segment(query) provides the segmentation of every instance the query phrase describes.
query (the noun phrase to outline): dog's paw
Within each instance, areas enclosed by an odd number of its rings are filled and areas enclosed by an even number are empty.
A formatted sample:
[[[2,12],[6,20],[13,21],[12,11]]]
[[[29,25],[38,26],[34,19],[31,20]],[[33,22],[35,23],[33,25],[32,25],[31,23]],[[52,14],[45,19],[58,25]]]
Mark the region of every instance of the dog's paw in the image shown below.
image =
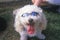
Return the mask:
[[[40,39],[45,39],[45,35],[41,34],[40,34],[36,36]]]
[[[41,34],[40,40],[41,39],[45,39],[45,35]]]

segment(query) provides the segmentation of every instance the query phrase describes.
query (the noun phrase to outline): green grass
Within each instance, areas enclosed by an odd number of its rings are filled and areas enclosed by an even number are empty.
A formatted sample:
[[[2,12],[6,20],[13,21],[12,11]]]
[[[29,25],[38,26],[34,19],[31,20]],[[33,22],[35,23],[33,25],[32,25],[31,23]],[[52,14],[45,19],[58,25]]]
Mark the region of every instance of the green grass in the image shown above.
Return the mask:
[[[47,27],[48,28],[44,31],[43,31],[46,36],[46,40],[60,40],[60,14],[51,12],[45,12],[46,17],[48,22]],[[9,25],[6,31],[4,31],[4,33],[0,36],[0,40],[19,40],[19,36],[20,38],[19,34],[14,31],[13,25],[13,21],[10,19],[13,19],[12,14],[12,9],[8,8],[10,9],[7,9],[3,10],[5,9],[0,10],[0,14],[1,12],[0,16],[3,17],[8,21]],[[35,37],[34,39],[36,40]]]
[[[48,21],[47,28],[45,32],[46,36],[47,36],[46,40],[60,40],[60,14],[56,13],[49,12],[51,13],[46,13],[46,16]]]

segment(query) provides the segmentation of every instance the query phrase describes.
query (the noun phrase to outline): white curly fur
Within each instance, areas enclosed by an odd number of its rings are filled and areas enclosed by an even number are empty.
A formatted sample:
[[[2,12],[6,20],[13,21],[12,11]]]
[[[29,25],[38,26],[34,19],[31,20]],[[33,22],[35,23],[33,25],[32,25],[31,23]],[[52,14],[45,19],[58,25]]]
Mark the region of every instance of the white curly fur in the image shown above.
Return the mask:
[[[45,37],[41,32],[46,29],[46,26],[47,22],[44,14],[43,13],[42,9],[41,8],[34,5],[27,5],[23,7],[15,10],[14,9],[13,13],[15,16],[15,21],[14,25],[15,29],[20,35],[21,36],[20,40],[27,40],[27,36],[33,37],[31,36],[36,36],[41,39],[45,39]],[[29,27],[25,24],[30,22],[27,21],[31,18],[34,20],[35,24],[35,33],[31,35],[30,35],[23,29]],[[21,15],[25,13],[29,13],[34,12],[32,11],[39,13],[38,17],[29,16],[27,17],[21,17]]]

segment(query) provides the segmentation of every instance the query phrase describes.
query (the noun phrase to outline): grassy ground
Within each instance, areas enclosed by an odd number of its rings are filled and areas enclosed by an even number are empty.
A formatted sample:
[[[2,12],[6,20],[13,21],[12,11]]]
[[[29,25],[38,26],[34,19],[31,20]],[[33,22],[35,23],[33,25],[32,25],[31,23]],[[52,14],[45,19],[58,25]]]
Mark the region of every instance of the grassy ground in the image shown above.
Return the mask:
[[[47,18],[48,24],[47,25],[47,29],[44,31],[43,32],[46,36],[46,40],[60,40],[60,14],[51,12],[46,12],[45,10],[45,14]],[[8,22],[8,26],[6,30],[4,32],[0,33],[0,40],[19,40],[19,36],[20,37],[18,33],[16,32],[15,31],[13,27],[13,19],[12,12],[14,8],[15,10],[15,7],[18,7],[16,6],[14,7],[12,7],[0,8],[0,16],[5,18]]]
[[[58,14],[53,13],[49,12],[51,13],[46,13],[46,16],[48,21],[47,28],[45,32],[45,33],[47,37],[47,39],[45,40],[60,40],[60,14],[56,13]]]

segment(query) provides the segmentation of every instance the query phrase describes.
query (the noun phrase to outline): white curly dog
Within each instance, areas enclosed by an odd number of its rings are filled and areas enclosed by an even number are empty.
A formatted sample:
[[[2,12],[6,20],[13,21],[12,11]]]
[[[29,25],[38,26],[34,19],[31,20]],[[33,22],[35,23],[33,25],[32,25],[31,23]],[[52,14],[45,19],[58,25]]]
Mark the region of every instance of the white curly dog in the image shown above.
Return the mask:
[[[34,37],[35,36],[39,38],[40,39],[45,39],[45,37],[42,33],[42,31],[46,29],[47,21],[44,14],[43,13],[42,9],[41,8],[34,5],[27,5],[23,7],[15,10],[13,12],[14,16],[15,14],[15,19],[14,26],[15,30],[19,33],[21,37],[20,36],[20,40],[27,40],[28,35],[30,37]]]

